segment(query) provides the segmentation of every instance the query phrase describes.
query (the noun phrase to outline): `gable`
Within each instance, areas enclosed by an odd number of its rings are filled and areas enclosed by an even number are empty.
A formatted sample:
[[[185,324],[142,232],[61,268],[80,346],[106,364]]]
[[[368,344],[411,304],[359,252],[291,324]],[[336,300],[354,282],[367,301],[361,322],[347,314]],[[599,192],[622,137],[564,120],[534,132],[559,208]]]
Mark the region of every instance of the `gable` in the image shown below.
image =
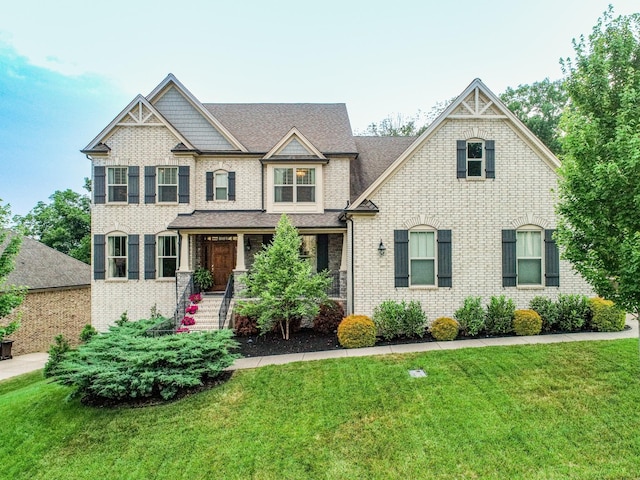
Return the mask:
[[[453,110],[448,117],[449,118],[482,117],[494,117],[507,118],[498,109],[495,103],[481,90],[479,86],[476,86],[466,97],[459,101],[457,106]]]
[[[297,159],[301,158],[326,159],[326,158],[296,127],[292,127],[289,131],[265,156],[264,159],[275,158],[290,158]]]
[[[305,147],[297,138],[293,138],[289,143],[278,152],[277,151],[276,155],[292,156],[309,155],[315,155]]]

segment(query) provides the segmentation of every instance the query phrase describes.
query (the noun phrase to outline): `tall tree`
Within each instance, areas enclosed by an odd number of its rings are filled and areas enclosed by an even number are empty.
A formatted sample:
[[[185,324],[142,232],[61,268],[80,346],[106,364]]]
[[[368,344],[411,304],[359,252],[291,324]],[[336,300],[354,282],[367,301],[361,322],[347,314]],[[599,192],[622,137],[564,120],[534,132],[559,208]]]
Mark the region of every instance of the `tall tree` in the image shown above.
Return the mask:
[[[73,257],[86,263],[90,263],[90,231],[91,227],[90,212],[90,198],[85,194],[81,194],[68,189],[63,191],[56,191],[49,198],[52,202],[48,204],[41,201],[25,216],[14,216],[14,222],[23,229],[24,233],[57,250]],[[89,189],[88,182],[84,187]]]
[[[559,127],[560,118],[568,102],[568,97],[563,80],[551,81],[546,77],[544,80],[527,85],[520,85],[515,89],[508,87],[506,91],[500,95],[501,99],[514,114],[553,152],[557,155],[562,153],[561,134]]]
[[[272,330],[274,326],[279,325],[283,338],[289,340],[291,321],[305,317],[314,317],[318,314],[319,305],[327,299],[326,290],[329,286],[330,280],[326,273],[313,274],[310,261],[300,258],[301,237],[284,213],[279,221],[271,244],[255,256],[251,271],[243,279],[246,289],[246,295],[253,300],[239,303],[239,312],[244,315],[257,317],[260,331],[264,333]]]
[[[10,209],[9,205],[2,205],[0,199],[0,319],[6,317],[17,307],[23,302],[27,290],[23,287],[7,285],[7,277],[13,271],[15,264],[15,258],[18,254],[21,246],[22,239],[19,235],[12,233],[8,229],[8,222],[10,215]]]
[[[563,139],[563,164],[560,170],[557,241],[563,248],[563,254],[593,287],[599,295],[613,300],[630,312],[640,313],[640,56],[640,15],[636,14],[614,18],[611,6],[598,21],[588,39],[583,36],[574,41],[575,58],[562,61],[563,70],[567,76],[566,88],[571,100],[560,124],[567,135]]]

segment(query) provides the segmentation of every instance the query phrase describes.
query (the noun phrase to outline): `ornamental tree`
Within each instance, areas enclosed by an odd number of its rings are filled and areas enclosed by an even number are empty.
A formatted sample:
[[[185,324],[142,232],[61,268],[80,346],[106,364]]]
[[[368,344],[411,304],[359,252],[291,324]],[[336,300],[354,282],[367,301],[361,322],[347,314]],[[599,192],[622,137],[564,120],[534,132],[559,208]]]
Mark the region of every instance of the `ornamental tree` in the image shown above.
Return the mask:
[[[15,258],[19,252],[22,240],[21,236],[12,233],[7,229],[10,212],[10,208],[8,204],[3,206],[0,202],[0,320],[7,316],[17,307],[22,303],[26,295],[26,288],[6,284],[8,275],[12,272],[15,266]],[[15,321],[10,324],[11,332],[16,329],[19,322]]]
[[[284,213],[279,221],[271,244],[255,255],[252,270],[241,278],[246,288],[243,294],[253,300],[239,302],[239,314],[256,317],[261,334],[268,332],[278,325],[284,339],[289,339],[291,321],[305,317],[315,317],[318,313],[320,304],[327,299],[326,291],[330,282],[327,272],[313,274],[309,261],[299,257],[301,239],[296,229],[290,222],[289,218]]]
[[[562,166],[560,170],[557,241],[563,248],[563,255],[592,286],[598,295],[613,300],[628,311],[639,314],[640,304],[640,14],[613,18],[613,10],[610,6],[587,39],[583,36],[574,41],[575,59],[560,61],[567,77],[565,87],[571,100],[560,124],[564,132]]]

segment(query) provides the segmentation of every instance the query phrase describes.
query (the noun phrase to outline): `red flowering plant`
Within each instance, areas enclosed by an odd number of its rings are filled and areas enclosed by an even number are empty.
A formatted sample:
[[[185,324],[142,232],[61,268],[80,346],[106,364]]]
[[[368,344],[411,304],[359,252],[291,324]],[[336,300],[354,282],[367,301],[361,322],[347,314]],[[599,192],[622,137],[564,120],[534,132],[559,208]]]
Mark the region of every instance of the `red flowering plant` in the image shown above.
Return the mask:
[[[194,304],[187,306],[186,310],[186,313],[191,315],[195,314],[198,310],[198,306]]]
[[[194,293],[189,296],[189,301],[194,304],[198,303],[202,301],[202,297],[201,293]]]
[[[186,327],[181,327],[176,330],[176,333],[189,333],[190,331],[190,329]]]
[[[189,316],[184,316],[181,322],[181,325],[188,326],[196,325],[194,324],[196,323],[194,318]]]

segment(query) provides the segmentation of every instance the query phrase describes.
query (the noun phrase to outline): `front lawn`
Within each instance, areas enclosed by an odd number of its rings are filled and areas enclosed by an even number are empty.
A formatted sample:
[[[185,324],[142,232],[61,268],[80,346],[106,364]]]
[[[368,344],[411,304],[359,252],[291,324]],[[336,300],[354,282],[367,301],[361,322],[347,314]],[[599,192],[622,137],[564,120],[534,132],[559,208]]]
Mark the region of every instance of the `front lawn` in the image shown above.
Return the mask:
[[[274,366],[235,372],[231,380],[220,387],[162,406],[139,409],[95,409],[64,399],[70,389],[46,382],[36,373],[0,383],[0,478],[23,479],[151,478],[158,479],[309,479],[532,478],[620,479],[640,477],[640,387],[637,339],[613,341],[483,348],[376,357],[349,358]],[[409,378],[408,369],[425,369],[427,378]]]

